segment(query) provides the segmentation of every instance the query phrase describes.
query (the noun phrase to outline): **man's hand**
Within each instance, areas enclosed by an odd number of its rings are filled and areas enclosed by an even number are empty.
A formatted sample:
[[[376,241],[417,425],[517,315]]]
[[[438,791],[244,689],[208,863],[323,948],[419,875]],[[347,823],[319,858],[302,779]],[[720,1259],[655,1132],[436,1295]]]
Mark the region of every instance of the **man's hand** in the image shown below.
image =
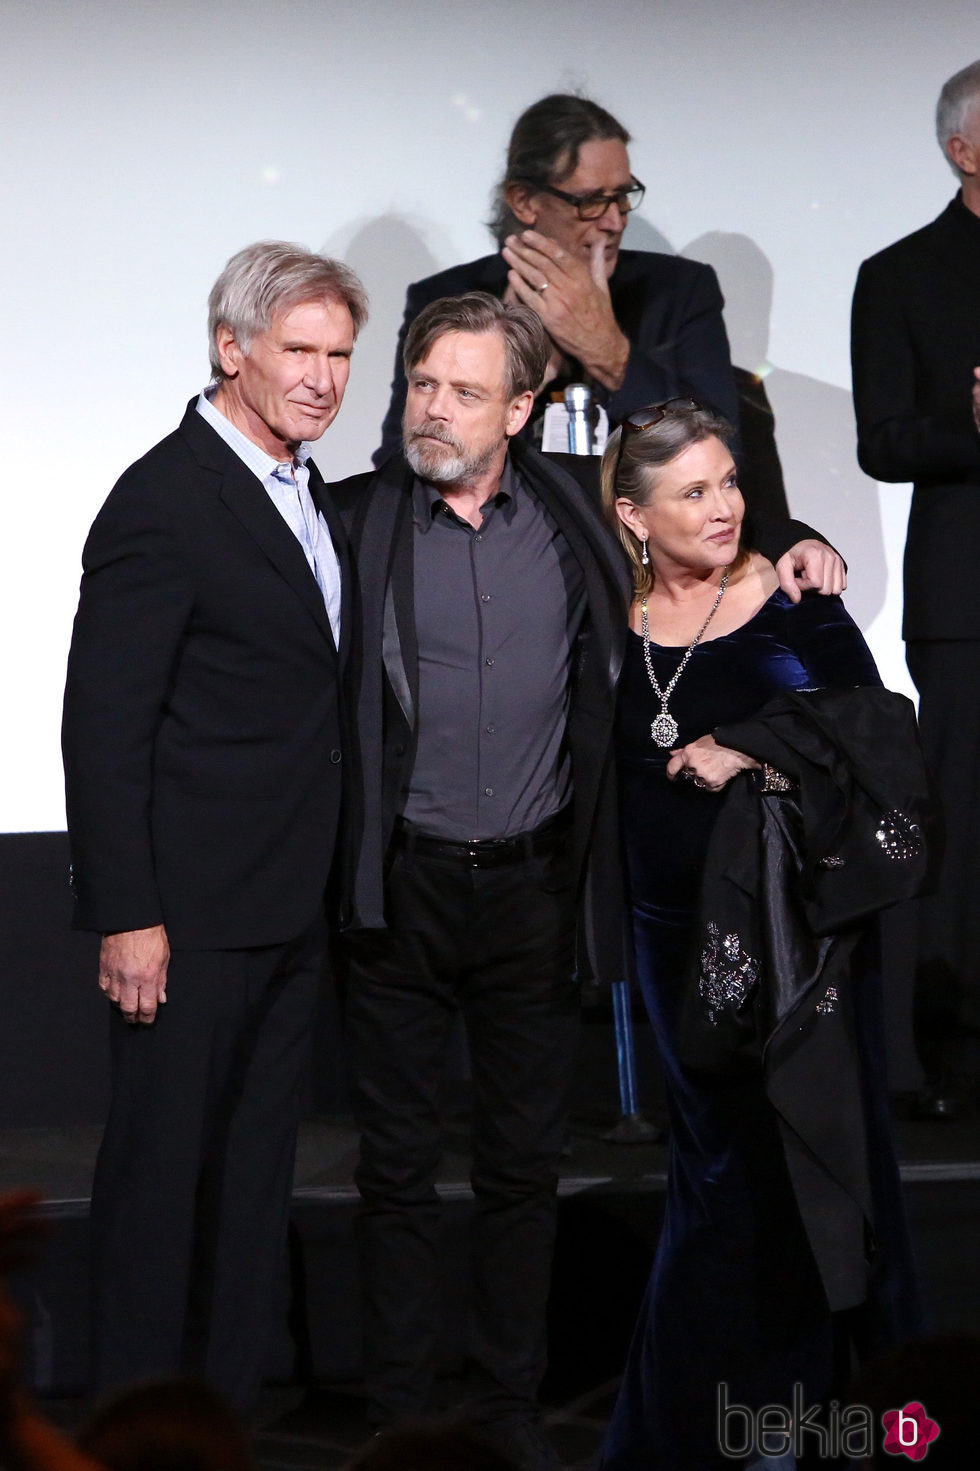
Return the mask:
[[[814,589],[825,595],[838,595],[848,586],[843,560],[831,546],[813,539],[806,539],[797,543],[779,559],[775,566],[780,586],[793,602],[799,602],[803,591]]]
[[[695,785],[716,793],[722,791],[729,781],[742,770],[758,768],[759,762],[744,753],[719,745],[711,735],[706,735],[686,746],[673,751],[667,766],[668,779],[692,779]]]
[[[974,381],[972,389],[972,406],[974,422],[979,433],[980,431],[980,367],[974,367]]]
[[[148,1025],[154,1021],[158,1006],[166,1002],[166,981],[170,950],[164,926],[159,925],[145,929],[107,934],[103,938],[100,952],[99,987],[120,1010],[128,1023]]]
[[[501,253],[510,268],[507,278],[517,300],[535,310],[552,339],[565,352],[580,361],[587,372],[611,392],[619,388],[624,380],[629,353],[629,341],[615,322],[606,274],[604,242],[593,245],[589,264],[573,256],[548,237],[532,229],[507,237]]]

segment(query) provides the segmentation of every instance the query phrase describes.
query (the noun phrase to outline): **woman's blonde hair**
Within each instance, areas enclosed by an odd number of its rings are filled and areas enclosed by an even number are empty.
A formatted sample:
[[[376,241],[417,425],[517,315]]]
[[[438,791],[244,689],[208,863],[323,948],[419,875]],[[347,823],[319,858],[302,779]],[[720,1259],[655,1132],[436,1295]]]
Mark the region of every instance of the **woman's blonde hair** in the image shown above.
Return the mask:
[[[616,501],[624,497],[640,507],[648,504],[657,483],[657,473],[691,445],[710,438],[717,438],[730,448],[736,435],[729,422],[709,408],[695,405],[669,409],[658,421],[638,430],[628,421],[610,435],[602,458],[601,473],[601,492],[604,515],[623,546],[632,566],[636,595],[640,597],[649,592],[654,582],[653,567],[642,563],[643,543],[626,525],[617,512]],[[746,561],[749,552],[742,546],[732,566],[732,571]],[[643,417],[640,409],[635,417]]]

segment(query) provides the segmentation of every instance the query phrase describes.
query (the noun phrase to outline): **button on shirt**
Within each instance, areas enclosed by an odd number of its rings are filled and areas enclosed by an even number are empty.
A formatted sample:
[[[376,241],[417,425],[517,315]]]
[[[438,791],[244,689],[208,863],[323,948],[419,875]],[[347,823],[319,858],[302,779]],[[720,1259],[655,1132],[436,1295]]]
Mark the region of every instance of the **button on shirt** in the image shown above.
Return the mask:
[[[483,508],[483,523],[476,529],[450,509],[437,488],[417,479],[413,490],[415,611],[419,656],[419,695],[416,757],[403,816],[426,833],[458,841],[510,837],[533,829],[566,805],[571,793],[570,761],[564,745],[572,648],[586,610],[586,587],[580,564],[545,508],[515,474],[508,460],[498,493]]]
[[[293,460],[278,461],[264,451],[244,434],[213,405],[211,399],[217,387],[210,387],[199,396],[196,409],[260,481],[278,511],[298,541],[320,589],[336,644],[340,642],[341,583],[340,565],[325,519],[315,506],[309,487],[309,471],[307,463],[312,448],[306,441],[299,445]]]

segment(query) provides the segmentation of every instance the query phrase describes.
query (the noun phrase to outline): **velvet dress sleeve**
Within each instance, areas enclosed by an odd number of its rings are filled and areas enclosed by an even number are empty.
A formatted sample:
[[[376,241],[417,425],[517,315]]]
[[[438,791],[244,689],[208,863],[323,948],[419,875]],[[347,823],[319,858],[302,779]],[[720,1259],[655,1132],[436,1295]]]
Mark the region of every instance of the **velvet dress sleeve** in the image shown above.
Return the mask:
[[[803,665],[813,688],[871,685],[880,686],[881,680],[871,652],[862,634],[839,597],[806,592],[798,604],[791,604],[786,598],[783,613],[785,641]]]

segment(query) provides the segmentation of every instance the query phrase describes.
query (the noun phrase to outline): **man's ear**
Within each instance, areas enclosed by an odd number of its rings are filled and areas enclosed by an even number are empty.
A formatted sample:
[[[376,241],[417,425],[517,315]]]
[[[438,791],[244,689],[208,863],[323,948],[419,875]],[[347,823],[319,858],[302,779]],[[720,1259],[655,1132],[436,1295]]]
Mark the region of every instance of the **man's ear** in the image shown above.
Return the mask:
[[[235,378],[240,370],[241,359],[245,356],[236,341],[233,333],[227,325],[221,324],[218,328],[216,334],[216,343],[219,361],[223,372],[226,378]]]
[[[505,425],[505,433],[508,438],[513,437],[523,428],[532,410],[534,403],[534,395],[530,390],[512,400],[508,408]]]
[[[960,173],[974,177],[980,170],[980,151],[975,144],[962,134],[955,133],[947,140],[946,151],[949,159]]]
[[[506,202],[511,212],[522,226],[532,229],[535,225],[539,214],[537,202],[540,194],[529,186],[521,183],[512,183],[507,186],[505,193]]]

